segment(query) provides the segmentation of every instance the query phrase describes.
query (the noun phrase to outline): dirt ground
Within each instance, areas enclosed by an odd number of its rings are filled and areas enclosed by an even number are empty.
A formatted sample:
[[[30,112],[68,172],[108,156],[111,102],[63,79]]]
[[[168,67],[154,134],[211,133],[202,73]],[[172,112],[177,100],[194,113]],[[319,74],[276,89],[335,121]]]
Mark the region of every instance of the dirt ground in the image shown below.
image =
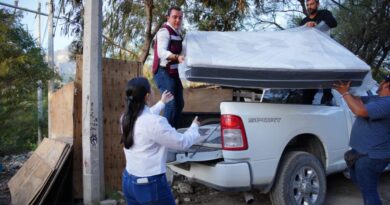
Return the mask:
[[[244,205],[246,204],[242,193],[230,193],[218,192],[196,183],[192,183],[194,194],[180,194],[174,196],[179,196],[179,204],[192,205]],[[341,173],[337,174],[334,174],[327,177],[328,188],[327,193],[326,205],[363,205],[362,197],[360,193],[350,180],[346,179]],[[390,205],[390,172],[387,172],[382,175],[380,182],[380,192],[382,199],[383,205]],[[268,195],[260,194],[253,190],[254,200],[253,205],[271,205]],[[189,202],[184,201],[184,199],[189,200]]]
[[[183,205],[244,205],[246,204],[244,200],[243,193],[221,192],[216,191],[198,183],[192,182],[178,178],[174,183],[173,190],[174,194],[177,199],[178,204]],[[362,198],[357,188],[353,185],[351,181],[347,179],[340,173],[334,174],[327,177],[328,188],[327,193],[326,205],[363,205]],[[7,165],[9,171],[3,170],[0,174],[0,205],[6,205],[10,204],[10,196],[7,183],[14,173],[21,167],[23,162],[28,158],[29,154],[27,154],[21,157],[19,156],[9,158],[8,161],[13,162]],[[382,199],[384,205],[390,205],[390,170],[382,175],[380,182],[380,192]],[[253,205],[272,205],[267,194],[261,194],[257,191],[252,191],[254,198]],[[119,205],[124,204],[124,199],[118,199]],[[183,186],[191,191],[188,192],[183,191],[187,189],[181,189]]]
[[[25,153],[17,155],[12,155],[1,157],[0,158],[0,205],[6,205],[10,204],[10,195],[7,183],[11,178],[22,166],[25,161],[31,156],[32,152],[28,152],[30,153]]]
[[[7,183],[12,176],[11,176],[4,172],[0,173],[0,205],[6,205],[10,203],[10,199],[8,187],[6,183]]]

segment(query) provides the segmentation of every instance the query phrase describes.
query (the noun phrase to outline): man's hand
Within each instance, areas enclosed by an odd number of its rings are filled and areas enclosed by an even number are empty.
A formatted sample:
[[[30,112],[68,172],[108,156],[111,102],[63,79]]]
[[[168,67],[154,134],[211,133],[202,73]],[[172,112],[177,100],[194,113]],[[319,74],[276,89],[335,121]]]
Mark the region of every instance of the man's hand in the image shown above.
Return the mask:
[[[342,95],[348,92],[348,91],[350,87],[351,81],[346,82],[338,81],[338,83],[334,83],[333,86],[335,90],[336,90]]]
[[[351,81],[347,82],[345,82],[339,81],[338,83],[334,83],[333,85],[334,89],[340,93],[350,109],[351,109],[352,112],[359,117],[368,117],[368,112],[363,102],[362,102],[361,98],[352,96],[348,91],[350,87]]]
[[[316,22],[310,21],[305,24],[307,27],[314,27],[318,24]]]
[[[182,55],[175,54],[171,54],[167,59],[169,61],[174,61],[176,60],[180,62],[178,63],[183,63],[185,59],[186,58]]]
[[[161,100],[164,104],[166,104],[175,98],[174,97],[169,91],[168,91],[166,90],[162,93]]]

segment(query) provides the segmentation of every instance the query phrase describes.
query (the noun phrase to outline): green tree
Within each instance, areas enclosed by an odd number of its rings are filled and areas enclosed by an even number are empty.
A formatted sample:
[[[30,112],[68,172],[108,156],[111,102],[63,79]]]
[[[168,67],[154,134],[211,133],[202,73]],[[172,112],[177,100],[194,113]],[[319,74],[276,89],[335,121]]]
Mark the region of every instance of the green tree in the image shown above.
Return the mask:
[[[37,115],[37,81],[41,79],[44,83],[55,75],[48,67],[44,60],[41,48],[37,47],[32,37],[22,26],[19,21],[22,15],[18,14],[12,14],[8,11],[4,9],[0,9],[0,123],[0,155],[3,152],[16,152],[32,148],[35,144],[37,140],[37,128],[38,124]]]
[[[174,5],[182,7],[186,18],[190,24],[200,30],[211,30],[226,31],[239,30],[243,28],[243,23],[246,13],[249,9],[249,5],[246,0],[234,1],[230,0],[226,1],[211,1],[207,0],[189,1],[179,0],[165,1],[141,0],[137,1],[127,0],[107,0],[107,7],[104,12],[103,31],[103,55],[122,59],[137,60],[144,63],[147,59],[150,53],[152,41],[158,30],[166,20],[166,13],[169,7]],[[67,5],[71,5],[66,13],[68,23],[64,30],[77,36],[82,30],[82,4],[82,0],[65,0]],[[81,54],[82,50],[81,36],[78,36],[77,40],[70,46],[70,50],[74,53]]]
[[[335,38],[350,50],[371,66],[373,74],[379,80],[379,74],[385,70],[389,71],[390,63],[389,65],[390,37],[390,0],[346,0],[335,9],[335,15],[340,25],[335,30]]]
[[[70,55],[70,60],[76,60],[76,56],[82,54],[83,50],[83,40],[82,42],[83,36],[83,15],[84,9],[82,0],[60,0],[60,5],[62,9],[60,13],[64,14],[64,18],[65,22],[61,28],[62,34],[67,35],[73,36],[75,38],[68,47]]]
[[[158,29],[165,20],[165,13],[169,6],[176,5],[183,8],[185,18],[191,30],[224,31],[241,31],[278,30],[297,26],[302,18],[306,15],[305,0],[239,0],[235,1],[229,0],[193,0],[189,1],[179,0],[166,1],[140,0],[107,0],[108,5],[104,13],[104,32],[103,53],[110,57],[133,60],[137,60],[144,63],[150,54],[151,43]],[[389,67],[390,34],[389,6],[390,0],[347,0],[343,1],[331,0],[323,0],[320,7],[332,10],[338,22],[338,28],[331,30],[336,40],[356,54],[372,67],[374,76]],[[82,31],[82,14],[82,9],[73,9],[66,14],[72,14],[69,22],[77,24],[73,30]],[[82,8],[82,0],[63,0],[71,3],[78,8]],[[82,52],[82,42],[71,44],[74,51]]]
[[[251,19],[251,23],[246,25],[254,30],[283,30],[287,28],[296,27],[302,19],[307,13],[305,5],[305,0],[254,0],[254,5],[249,17]]]
[[[249,13],[249,1],[245,0],[235,1],[237,0],[214,1],[216,0],[202,0],[200,1],[188,1],[185,6],[185,15],[188,22],[192,25],[198,30],[205,31],[237,31],[245,29],[244,21]]]
[[[140,61],[140,62],[144,63],[148,57],[150,48],[154,37],[161,26],[166,20],[166,12],[170,6],[175,5],[180,6],[184,4],[185,0],[163,1],[144,0],[142,1],[127,1],[109,0],[107,10],[105,11],[103,25],[105,38],[105,42],[103,48],[103,52],[107,54],[123,56],[122,53],[131,59]]]

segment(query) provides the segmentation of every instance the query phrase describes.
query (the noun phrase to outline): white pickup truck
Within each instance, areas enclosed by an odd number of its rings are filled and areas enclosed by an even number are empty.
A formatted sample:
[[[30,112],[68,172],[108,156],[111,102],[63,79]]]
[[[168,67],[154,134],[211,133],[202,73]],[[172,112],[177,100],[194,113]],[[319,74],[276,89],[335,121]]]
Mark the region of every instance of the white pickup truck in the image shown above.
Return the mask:
[[[346,165],[342,156],[349,147],[348,143],[354,116],[338,93],[332,90],[333,97],[332,105],[322,105],[318,103],[322,92],[320,91],[311,105],[300,104],[301,90],[294,89],[286,90],[270,90],[265,91],[256,98],[256,93],[249,94],[240,100],[229,102],[221,102],[220,107],[221,118],[219,123],[202,126],[200,130],[203,135],[210,135],[205,142],[194,146],[189,150],[181,152],[170,153],[170,162],[168,167],[175,172],[213,188],[224,191],[247,191],[253,189],[258,189],[264,193],[270,192],[272,204],[323,204],[326,196],[326,175],[345,170]],[[375,94],[375,88],[366,91],[366,95]]]

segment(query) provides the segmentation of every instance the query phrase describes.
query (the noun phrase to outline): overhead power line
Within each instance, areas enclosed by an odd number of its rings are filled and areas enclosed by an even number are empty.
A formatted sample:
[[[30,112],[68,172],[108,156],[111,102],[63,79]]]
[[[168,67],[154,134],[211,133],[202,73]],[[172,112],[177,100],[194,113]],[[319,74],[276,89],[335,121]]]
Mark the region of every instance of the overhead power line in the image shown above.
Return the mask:
[[[58,12],[58,16],[60,14],[63,8],[64,3],[63,0],[60,0],[60,8]],[[57,18],[54,28],[54,32],[53,32],[55,35],[57,27],[59,18]]]
[[[46,37],[47,29],[48,25],[47,27],[48,23],[48,21],[46,21],[46,23],[43,37],[42,44],[43,45],[45,41]]]
[[[17,6],[16,6],[9,4],[1,2],[0,1],[0,5],[1,5],[17,9],[33,13],[41,15],[48,16],[48,14],[36,11],[30,9],[24,8]],[[53,16],[53,18],[61,19],[65,17]]]

